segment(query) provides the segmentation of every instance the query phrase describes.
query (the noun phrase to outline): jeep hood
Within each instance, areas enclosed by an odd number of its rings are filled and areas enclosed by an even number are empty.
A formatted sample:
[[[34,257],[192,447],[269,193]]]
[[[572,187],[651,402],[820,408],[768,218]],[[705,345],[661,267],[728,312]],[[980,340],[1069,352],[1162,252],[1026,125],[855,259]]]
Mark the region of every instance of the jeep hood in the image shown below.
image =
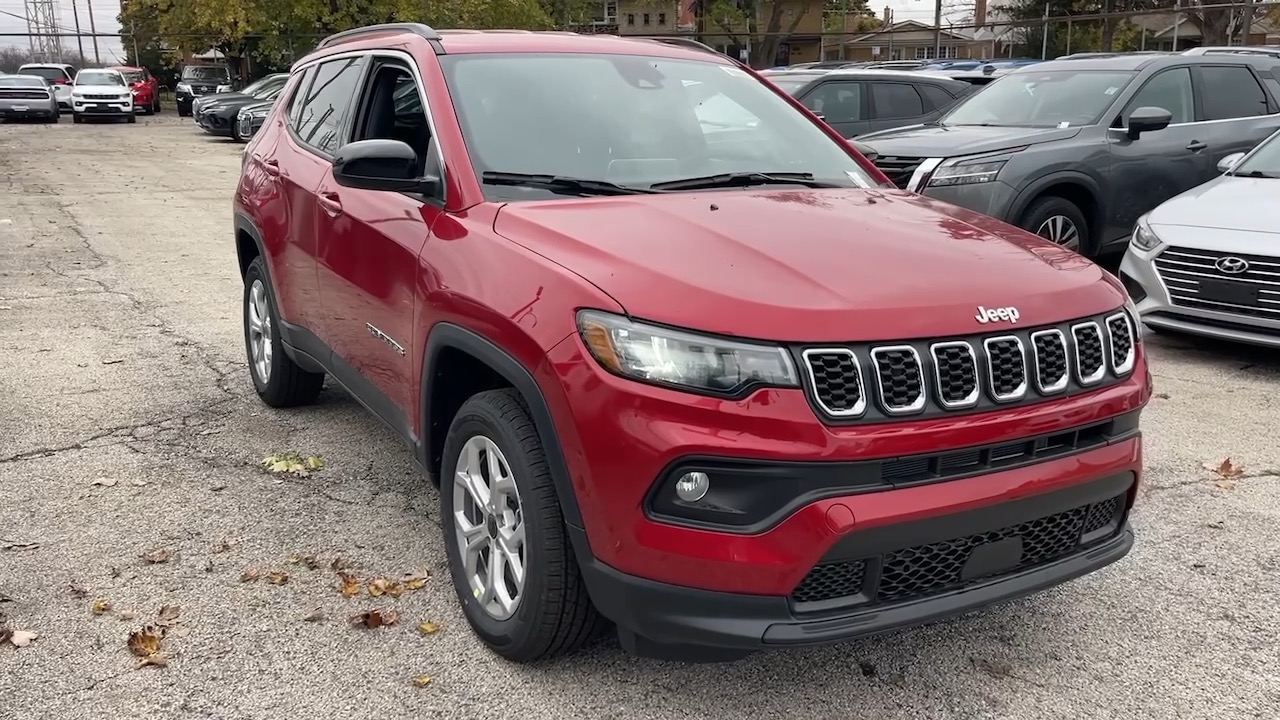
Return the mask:
[[[975,321],[976,308],[1017,307],[1020,327],[1048,323],[1119,308],[1125,299],[1118,283],[1092,262],[1018,229],[946,203],[898,191],[849,189],[795,190],[772,189],[554,200],[503,205],[495,219],[494,231],[583,277],[613,298],[633,317],[720,334],[783,341],[856,341],[958,335],[998,329]]]
[[[858,136],[858,142],[872,148],[881,156],[902,157],[935,157],[944,158],[993,152],[1034,144],[1064,140],[1075,136],[1081,131],[1081,127],[1055,128],[917,125]]]

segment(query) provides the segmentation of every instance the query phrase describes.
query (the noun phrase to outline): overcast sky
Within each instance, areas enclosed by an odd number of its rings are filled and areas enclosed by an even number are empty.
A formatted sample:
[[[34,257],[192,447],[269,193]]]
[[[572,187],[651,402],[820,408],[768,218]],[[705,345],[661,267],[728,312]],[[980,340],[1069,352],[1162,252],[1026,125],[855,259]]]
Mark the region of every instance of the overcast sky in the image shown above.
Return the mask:
[[[98,33],[120,33],[118,20],[119,0],[73,0],[78,11],[81,31],[87,35],[83,39],[85,58],[91,62],[94,56],[93,39],[87,36],[90,32],[89,11],[91,2],[94,21]],[[27,32],[26,12],[23,0],[0,0],[0,35]],[[76,26],[72,0],[54,0],[59,32],[74,33]],[[100,38],[98,40],[98,51],[103,62],[119,62],[124,60],[121,38]],[[76,38],[62,38],[65,60],[75,65],[79,50]],[[27,37],[1,36],[0,46],[13,46],[26,47],[30,44]]]

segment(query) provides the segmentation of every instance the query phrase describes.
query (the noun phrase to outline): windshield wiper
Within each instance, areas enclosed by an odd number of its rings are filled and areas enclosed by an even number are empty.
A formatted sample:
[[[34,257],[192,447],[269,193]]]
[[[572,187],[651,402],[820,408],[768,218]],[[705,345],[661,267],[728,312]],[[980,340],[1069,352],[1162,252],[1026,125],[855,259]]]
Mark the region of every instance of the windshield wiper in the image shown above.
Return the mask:
[[[1242,173],[1238,172],[1232,173],[1234,175],[1246,177],[1275,179],[1280,178],[1280,174],[1267,172],[1258,170],[1247,171]]]
[[[684,190],[741,187],[771,184],[797,184],[815,188],[833,188],[841,186],[814,180],[812,173],[794,173],[788,172],[774,173],[752,172],[737,172],[653,183],[650,187],[656,190]]]
[[[564,194],[597,195],[607,196],[612,195],[645,194],[656,192],[648,189],[629,187],[606,181],[545,174],[516,173],[506,172],[484,172],[481,177],[483,183],[491,185],[522,186],[537,187]]]

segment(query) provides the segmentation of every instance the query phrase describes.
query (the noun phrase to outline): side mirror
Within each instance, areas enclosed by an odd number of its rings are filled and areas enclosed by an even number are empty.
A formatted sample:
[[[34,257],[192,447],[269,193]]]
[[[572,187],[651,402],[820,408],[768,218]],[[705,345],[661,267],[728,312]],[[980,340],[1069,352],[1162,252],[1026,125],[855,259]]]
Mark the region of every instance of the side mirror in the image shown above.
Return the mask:
[[[1164,129],[1172,122],[1172,115],[1170,111],[1158,107],[1142,106],[1132,111],[1129,118],[1127,131],[1129,139],[1136,140],[1143,132],[1151,132]]]
[[[1217,162],[1217,170],[1223,174],[1230,172],[1244,157],[1246,153],[1238,152],[1227,155]]]
[[[386,139],[370,139],[350,143],[340,148],[332,160],[332,170],[335,180],[342,186],[360,189],[397,192],[418,192],[430,195],[439,195],[441,182],[439,177],[423,177],[419,175],[419,159],[413,149],[405,142]]]

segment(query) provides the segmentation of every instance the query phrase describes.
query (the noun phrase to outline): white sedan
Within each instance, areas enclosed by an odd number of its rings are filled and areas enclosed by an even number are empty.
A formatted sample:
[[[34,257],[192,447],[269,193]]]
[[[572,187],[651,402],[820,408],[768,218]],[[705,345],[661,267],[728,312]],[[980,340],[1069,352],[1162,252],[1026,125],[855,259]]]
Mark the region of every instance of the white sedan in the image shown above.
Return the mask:
[[[1145,325],[1156,328],[1280,348],[1280,131],[1249,152],[1225,156],[1217,165],[1223,175],[1172,198],[1139,219],[1119,271]]]

